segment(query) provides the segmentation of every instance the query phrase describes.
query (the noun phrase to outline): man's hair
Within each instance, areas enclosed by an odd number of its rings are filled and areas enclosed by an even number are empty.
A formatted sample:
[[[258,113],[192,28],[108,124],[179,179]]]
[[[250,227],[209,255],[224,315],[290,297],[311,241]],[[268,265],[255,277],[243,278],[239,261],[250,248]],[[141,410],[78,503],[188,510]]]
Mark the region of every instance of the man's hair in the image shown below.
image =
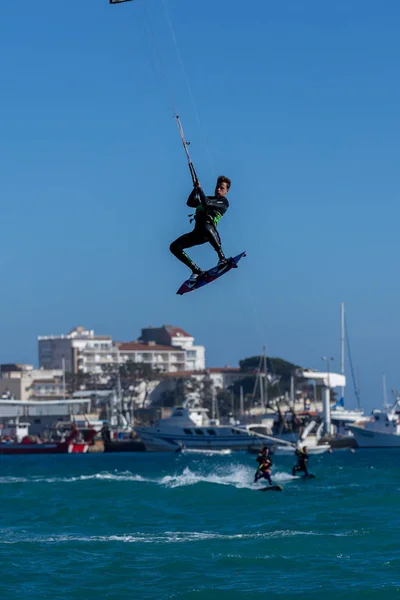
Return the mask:
[[[229,190],[231,185],[231,180],[227,177],[222,175],[218,177],[217,182],[217,186],[220,184],[225,182],[227,185],[228,190]]]

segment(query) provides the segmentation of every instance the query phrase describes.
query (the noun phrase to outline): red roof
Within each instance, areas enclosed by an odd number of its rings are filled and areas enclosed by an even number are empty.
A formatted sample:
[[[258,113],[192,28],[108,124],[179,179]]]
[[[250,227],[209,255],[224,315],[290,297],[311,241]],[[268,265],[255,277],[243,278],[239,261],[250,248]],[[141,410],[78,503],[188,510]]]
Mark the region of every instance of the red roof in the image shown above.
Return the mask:
[[[167,346],[155,344],[139,342],[129,342],[125,343],[118,343],[119,350],[123,352],[155,352],[153,351],[175,352],[179,351],[184,352],[179,347],[171,346]]]
[[[183,328],[166,325],[164,327],[166,331],[167,331],[171,338],[174,337],[193,337],[182,329]]]

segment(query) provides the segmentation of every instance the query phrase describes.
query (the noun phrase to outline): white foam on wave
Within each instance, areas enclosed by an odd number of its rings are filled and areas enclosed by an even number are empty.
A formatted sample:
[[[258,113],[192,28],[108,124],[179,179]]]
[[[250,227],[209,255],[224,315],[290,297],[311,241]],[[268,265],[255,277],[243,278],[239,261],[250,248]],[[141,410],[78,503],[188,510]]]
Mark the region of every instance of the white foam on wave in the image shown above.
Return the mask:
[[[192,470],[187,466],[181,474],[167,475],[161,479],[160,484],[170,488],[175,488],[185,486],[191,486],[200,483],[209,483],[221,485],[232,486],[241,489],[245,488],[252,489],[265,485],[265,480],[261,480],[258,484],[254,484],[254,477],[255,469],[250,467],[238,464],[231,464],[224,467],[218,466],[214,471],[207,473],[203,471],[196,471]],[[296,478],[289,474],[282,472],[273,473],[272,479],[276,482],[289,482]]]
[[[203,483],[232,486],[238,489],[254,489],[265,485],[265,480],[261,480],[258,484],[253,485],[255,468],[246,465],[230,463],[224,466],[219,464],[213,469],[205,469],[203,465],[187,467],[180,473],[158,477],[149,478],[129,471],[102,472],[83,475],[64,477],[29,476],[25,477],[4,476],[0,478],[0,484],[37,483],[72,483],[92,481],[105,482],[144,482],[156,484],[171,488],[175,488]],[[284,472],[273,472],[272,478],[275,483],[289,482],[299,478]]]
[[[274,530],[276,531],[253,533],[227,534],[222,534],[208,531],[204,532],[165,532],[157,534],[151,534],[139,532],[128,534],[100,535],[64,535],[60,534],[50,535],[9,534],[0,538],[0,545],[24,543],[43,544],[82,543],[108,543],[112,542],[121,543],[144,543],[155,544],[186,543],[218,540],[219,541],[248,540],[252,539],[257,540],[280,539],[289,537],[314,536],[344,537],[353,536],[361,533],[357,531],[332,532],[294,531],[290,530]]]
[[[214,450],[206,449],[186,449],[186,448],[182,450],[182,454],[197,454],[209,456],[225,456],[233,454],[231,449],[218,449]]]
[[[238,488],[253,487],[252,482],[254,474],[253,470],[242,465],[230,465],[225,468],[219,467],[212,472],[206,473],[201,471],[197,472],[193,471],[187,466],[181,474],[169,475],[162,478],[159,484],[172,488],[193,485],[199,483],[211,483],[220,485],[233,486]]]
[[[298,476],[293,476],[289,473],[285,472],[275,472],[277,473],[273,473],[272,479],[275,481],[284,482],[290,482],[301,478]]]
[[[16,477],[8,476],[0,477],[0,483],[66,483],[95,480],[103,481],[125,481],[148,482],[155,482],[155,480],[145,478],[140,475],[129,473],[131,472],[115,473],[102,472],[89,475],[84,475],[68,477],[43,477],[39,476],[23,477]]]

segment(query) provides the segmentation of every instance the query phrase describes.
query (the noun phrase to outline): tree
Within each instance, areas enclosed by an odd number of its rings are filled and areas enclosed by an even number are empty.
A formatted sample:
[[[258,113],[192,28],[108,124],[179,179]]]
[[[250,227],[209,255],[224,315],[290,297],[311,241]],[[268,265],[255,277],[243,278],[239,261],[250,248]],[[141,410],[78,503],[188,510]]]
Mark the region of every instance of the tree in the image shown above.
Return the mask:
[[[78,392],[84,389],[90,389],[97,386],[97,380],[98,376],[94,374],[90,373],[86,373],[79,371],[75,373],[71,372],[65,372],[65,381],[66,393],[68,396],[72,396],[74,392]]]
[[[162,378],[162,374],[160,370],[152,367],[150,363],[140,362],[128,361],[119,365],[119,369],[115,365],[104,365],[103,372],[108,379],[107,387],[121,393],[122,397],[128,400],[131,404],[140,397],[142,398],[141,403],[144,408],[150,392],[150,386],[151,382],[158,381]]]
[[[268,377],[267,382],[268,399],[271,400],[283,395],[287,392],[290,392],[291,384],[291,376],[297,372],[298,366],[283,359],[272,357],[267,357],[266,364],[266,369]],[[234,383],[234,394],[238,395],[242,386],[245,396],[253,395],[257,378],[263,375],[261,367],[263,363],[264,356],[254,356],[241,360],[239,363],[241,372],[244,376]]]

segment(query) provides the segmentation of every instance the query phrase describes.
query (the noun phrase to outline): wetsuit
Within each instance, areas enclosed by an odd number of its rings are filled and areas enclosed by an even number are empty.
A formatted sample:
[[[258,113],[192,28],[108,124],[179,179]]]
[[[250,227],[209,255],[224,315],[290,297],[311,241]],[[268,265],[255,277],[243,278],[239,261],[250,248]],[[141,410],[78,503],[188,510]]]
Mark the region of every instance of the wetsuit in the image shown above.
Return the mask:
[[[270,456],[265,456],[262,461],[258,461],[262,457],[258,457],[257,461],[261,463],[255,474],[254,483],[258,481],[258,480],[262,478],[267,479],[269,485],[272,485],[271,474],[272,460],[268,457]]]
[[[292,475],[295,476],[297,471],[298,472],[304,472],[306,477],[307,475],[308,477],[308,470],[307,466],[309,457],[308,453],[298,449],[297,448],[295,453],[298,458],[298,460],[297,464],[293,467],[292,471]]]
[[[209,242],[217,253],[220,260],[225,260],[225,256],[222,249],[220,237],[216,228],[219,221],[226,212],[229,206],[227,197],[211,196],[206,196],[201,188],[194,188],[187,200],[187,205],[196,209],[194,214],[195,226],[192,232],[183,235],[174,241],[170,246],[170,250],[175,256],[195,273],[201,273],[201,269],[194,263],[184,251],[184,249],[203,244]]]
[[[257,459],[256,459],[260,466],[263,463],[268,456],[269,459],[269,455],[266,454],[266,450],[261,450],[258,454]]]

